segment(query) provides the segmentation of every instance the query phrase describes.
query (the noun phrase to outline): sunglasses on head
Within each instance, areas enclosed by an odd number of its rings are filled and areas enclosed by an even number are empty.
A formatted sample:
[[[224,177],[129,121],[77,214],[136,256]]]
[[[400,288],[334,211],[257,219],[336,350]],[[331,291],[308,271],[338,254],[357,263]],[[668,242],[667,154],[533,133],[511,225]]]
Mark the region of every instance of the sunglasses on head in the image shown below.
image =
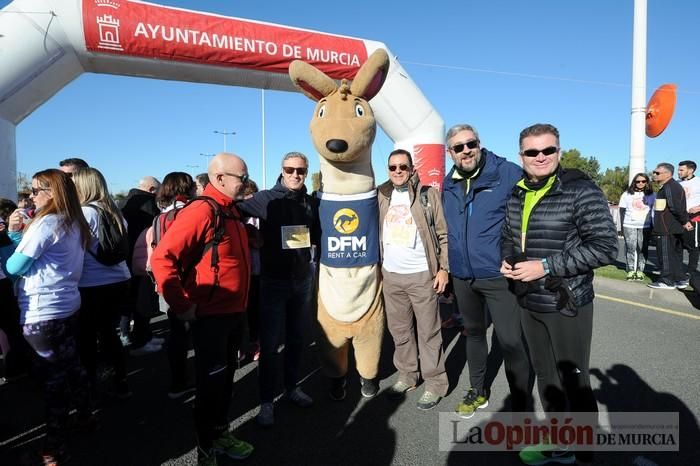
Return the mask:
[[[474,139],[466,142],[453,145],[450,149],[454,152],[456,153],[460,153],[464,150],[465,146],[469,149],[473,149],[477,147],[479,145],[479,141],[478,139]]]
[[[299,167],[283,167],[284,174],[285,173],[289,175],[294,174],[295,170],[297,174],[301,176],[305,176],[307,173],[307,168]]]
[[[537,149],[528,149],[521,152],[521,155],[528,157],[536,157],[541,153],[546,156],[548,156],[558,152],[559,148],[554,146],[550,146],[541,150]]]
[[[407,171],[410,167],[409,165],[405,164],[400,164],[398,165],[389,165],[388,168],[390,172],[393,172],[399,169],[402,171]]]

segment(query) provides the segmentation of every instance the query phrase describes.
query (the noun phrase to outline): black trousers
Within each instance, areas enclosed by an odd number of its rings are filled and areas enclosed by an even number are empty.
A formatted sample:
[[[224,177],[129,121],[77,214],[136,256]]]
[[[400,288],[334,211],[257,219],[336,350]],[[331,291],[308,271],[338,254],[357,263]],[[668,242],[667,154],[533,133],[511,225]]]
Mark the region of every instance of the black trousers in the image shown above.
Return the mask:
[[[205,451],[210,449],[214,440],[227,430],[229,421],[228,414],[233,386],[233,379],[237,361],[236,352],[240,345],[240,338],[248,322],[245,312],[221,316],[201,317],[191,323],[192,340],[195,352],[196,396],[194,415],[199,446]]]
[[[578,314],[573,317],[565,316],[557,312],[547,313],[540,313],[521,308],[522,327],[527,341],[533,366],[536,374],[540,398],[545,412],[576,412],[579,417],[589,416],[592,423],[597,420],[598,407],[590,383],[589,369],[593,321],[593,302],[578,308]],[[592,461],[592,452],[576,452],[576,458],[582,461]]]
[[[700,232],[699,230],[700,222],[692,221],[693,226],[693,230],[689,231],[686,230],[683,235],[683,247],[688,250],[689,257],[688,266],[688,273],[692,274],[697,271],[698,264],[700,259]]]
[[[90,287],[80,288],[81,300],[81,306],[78,317],[78,347],[80,355],[80,359],[86,370],[91,383],[96,383],[97,351],[97,344],[98,338],[103,353],[107,361],[113,368],[115,372],[115,382],[119,383],[126,380],[126,357],[125,352],[114,325],[115,319],[119,313],[129,287],[128,280],[112,284]]]
[[[515,297],[508,289],[507,281],[503,276],[489,279],[461,279],[453,277],[452,281],[458,308],[464,320],[464,327],[467,333],[466,346],[471,387],[483,391],[487,366],[488,348],[486,337],[486,328],[485,305],[488,307],[502,352],[514,411],[525,411],[528,407],[531,396],[533,375],[521,327],[519,307]]]
[[[659,280],[667,284],[672,285],[681,280],[686,279],[682,269],[682,256],[683,252],[682,245],[682,234],[672,235],[656,236],[656,243],[657,257],[659,262],[660,274]]]

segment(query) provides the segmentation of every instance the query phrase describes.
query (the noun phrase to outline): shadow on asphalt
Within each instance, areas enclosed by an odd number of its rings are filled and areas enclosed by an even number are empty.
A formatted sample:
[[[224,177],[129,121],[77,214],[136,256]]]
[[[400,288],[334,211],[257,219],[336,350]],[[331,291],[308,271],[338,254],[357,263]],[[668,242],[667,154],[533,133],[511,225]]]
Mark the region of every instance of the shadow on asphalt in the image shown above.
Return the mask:
[[[346,400],[338,402],[329,399],[327,380],[318,369],[318,359],[315,346],[311,346],[305,353],[302,365],[303,389],[315,399],[315,405],[310,409],[302,409],[282,399],[275,404],[275,426],[269,429],[259,428],[254,419],[259,403],[256,366],[244,367],[244,375],[236,380],[229,418],[244,420],[237,430],[238,435],[256,446],[254,454],[244,462],[228,462],[222,457],[218,464],[273,465],[309,465],[346,464],[391,465],[395,454],[396,433],[389,425],[389,419],[402,404],[390,400],[381,393],[371,399],[361,398],[359,378],[351,361]],[[170,464],[175,465],[194,464],[196,441],[193,428],[192,399],[171,400],[166,396],[169,385],[169,373],[165,351],[129,359],[129,383],[134,396],[124,402],[104,396],[98,404],[99,429],[94,433],[73,432],[70,437],[71,466],[130,466]],[[0,387],[0,464],[17,466],[36,465],[43,434],[43,403],[39,386],[29,377]],[[384,337],[380,370],[381,390],[387,388],[395,371],[392,361],[393,343],[388,333]],[[278,394],[282,392],[282,381],[279,380]],[[164,322],[157,326],[164,332]]]

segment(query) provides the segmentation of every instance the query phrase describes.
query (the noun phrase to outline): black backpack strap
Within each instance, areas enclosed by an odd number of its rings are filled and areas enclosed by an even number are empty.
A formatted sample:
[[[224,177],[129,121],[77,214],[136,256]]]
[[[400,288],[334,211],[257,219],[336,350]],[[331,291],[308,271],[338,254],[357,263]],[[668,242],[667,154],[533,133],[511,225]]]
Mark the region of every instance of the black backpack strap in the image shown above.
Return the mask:
[[[428,226],[431,227],[434,225],[434,216],[433,209],[429,201],[428,194],[429,186],[421,186],[420,193],[420,199],[426,218],[428,222]]]

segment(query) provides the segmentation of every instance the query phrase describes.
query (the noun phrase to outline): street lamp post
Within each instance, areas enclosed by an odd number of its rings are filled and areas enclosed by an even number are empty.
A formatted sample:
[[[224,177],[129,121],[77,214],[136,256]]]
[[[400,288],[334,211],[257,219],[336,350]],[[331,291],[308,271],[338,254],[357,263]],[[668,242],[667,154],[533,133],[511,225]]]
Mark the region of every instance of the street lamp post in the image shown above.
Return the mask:
[[[210,158],[216,155],[212,153],[201,153],[198,155],[206,157],[207,163],[206,161],[206,166],[208,169]]]
[[[236,131],[221,131],[216,130],[212,131],[216,134],[220,134],[223,135],[224,143],[224,152],[227,152],[227,136],[232,135],[236,135]]]

